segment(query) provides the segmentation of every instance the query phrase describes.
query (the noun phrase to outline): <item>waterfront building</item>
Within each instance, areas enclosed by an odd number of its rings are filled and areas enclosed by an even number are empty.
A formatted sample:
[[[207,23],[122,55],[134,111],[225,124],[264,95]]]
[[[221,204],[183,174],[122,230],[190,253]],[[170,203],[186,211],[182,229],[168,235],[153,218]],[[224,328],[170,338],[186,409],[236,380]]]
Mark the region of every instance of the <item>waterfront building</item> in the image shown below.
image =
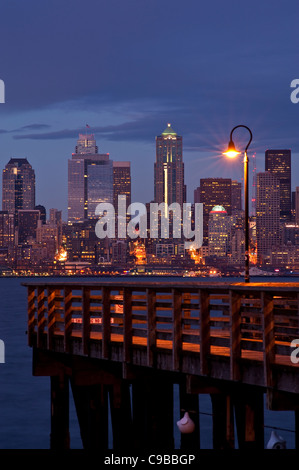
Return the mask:
[[[11,158],[3,170],[2,179],[2,210],[10,213],[17,214],[18,210],[33,210],[35,207],[35,173],[31,165],[26,158]]]

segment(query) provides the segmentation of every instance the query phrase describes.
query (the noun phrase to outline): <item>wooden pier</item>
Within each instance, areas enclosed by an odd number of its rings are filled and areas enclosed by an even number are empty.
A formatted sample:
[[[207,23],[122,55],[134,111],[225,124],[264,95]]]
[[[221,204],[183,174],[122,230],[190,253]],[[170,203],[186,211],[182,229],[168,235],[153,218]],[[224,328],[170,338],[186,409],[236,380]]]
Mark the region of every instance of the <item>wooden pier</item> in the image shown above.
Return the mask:
[[[33,374],[37,376],[49,376],[51,385],[51,431],[50,448],[70,448],[69,423],[69,392],[73,394],[84,449],[108,449],[108,412],[112,423],[113,449],[164,450],[174,449],[174,428],[173,397],[174,383],[180,387],[180,416],[187,410],[195,425],[193,434],[182,434],[181,449],[198,450],[200,446],[199,402],[201,394],[211,394],[213,422],[213,447],[217,449],[234,448],[265,448],[264,435],[264,396],[270,410],[292,410],[295,414],[296,448],[299,448],[299,395],[298,364],[291,362],[291,341],[299,337],[299,283],[246,283],[179,281],[130,280],[118,278],[110,281],[90,280],[33,281],[24,283],[28,290],[28,343],[33,351]]]

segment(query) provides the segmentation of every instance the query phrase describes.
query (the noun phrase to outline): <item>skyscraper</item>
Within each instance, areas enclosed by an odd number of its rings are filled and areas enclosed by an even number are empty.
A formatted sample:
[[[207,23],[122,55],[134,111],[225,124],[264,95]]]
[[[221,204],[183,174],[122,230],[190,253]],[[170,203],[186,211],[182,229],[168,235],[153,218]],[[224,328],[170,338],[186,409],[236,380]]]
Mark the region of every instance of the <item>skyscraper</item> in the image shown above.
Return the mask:
[[[80,134],[76,147],[71,159],[68,162],[68,222],[76,222],[95,217],[95,210],[97,205],[102,202],[106,202],[113,203],[113,163],[109,158],[109,154],[99,154],[93,134]]]
[[[229,234],[230,226],[230,219],[224,207],[220,205],[217,205],[212,208],[209,215],[208,228],[208,234],[209,256],[213,257],[222,258],[226,258],[228,253]]]
[[[296,189],[295,198],[295,221],[296,225],[299,225],[299,188],[297,185]]]
[[[258,260],[262,262],[265,257],[270,256],[272,247],[279,245],[280,241],[280,183],[279,178],[270,172],[262,172],[257,174],[257,185],[256,218],[257,253]]]
[[[119,220],[118,205],[118,196],[126,196],[126,212],[131,202],[131,171],[130,162],[124,161],[125,162],[113,161],[113,201],[115,213],[115,230],[116,238],[118,238],[118,228],[119,224],[125,224],[129,222],[130,218],[130,214],[127,213],[125,220]],[[125,231],[125,225],[124,226]]]
[[[238,211],[242,210],[242,183],[235,180],[232,180],[231,187],[231,207],[232,213],[236,211]]]
[[[194,191],[194,203],[203,203],[203,243],[207,246],[208,238],[208,226],[209,216],[214,206],[223,206],[228,215],[231,215],[232,209],[231,196],[232,198],[232,183],[231,179],[227,178],[204,178],[200,180],[200,187]]]
[[[26,158],[11,158],[3,170],[2,181],[2,210],[15,214],[20,210],[33,210],[35,206],[35,173],[31,166]]]
[[[119,195],[126,195],[126,200],[127,208],[131,203],[131,171],[130,162],[124,161],[125,162],[119,161],[113,161],[113,202],[115,210],[117,210],[118,200]]]
[[[163,202],[169,205],[175,202],[180,204],[181,208],[183,206],[185,190],[184,185],[184,165],[182,159],[182,137],[177,134],[172,128],[169,123],[167,127],[161,135],[156,137],[156,161],[154,167],[154,195],[155,202],[159,204]]]
[[[267,150],[265,153],[265,171],[268,171],[274,174],[278,177],[280,185],[280,215],[281,221],[287,222],[291,220],[291,150]]]

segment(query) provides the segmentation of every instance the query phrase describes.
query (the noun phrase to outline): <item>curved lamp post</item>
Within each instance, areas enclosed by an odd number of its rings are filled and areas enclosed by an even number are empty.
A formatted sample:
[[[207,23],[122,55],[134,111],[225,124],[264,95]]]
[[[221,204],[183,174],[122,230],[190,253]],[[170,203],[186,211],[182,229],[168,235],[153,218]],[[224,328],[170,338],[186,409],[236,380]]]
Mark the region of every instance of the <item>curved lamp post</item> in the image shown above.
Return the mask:
[[[250,138],[244,152],[244,193],[245,215],[245,277],[245,282],[250,282],[249,271],[249,212],[248,205],[249,207],[248,194],[248,186],[249,188],[248,179],[249,175],[248,170],[248,166],[249,160],[247,155],[247,151],[252,140],[252,132],[247,126],[243,125],[238,125],[233,128],[230,134],[230,139],[227,151],[223,153],[230,158],[234,158],[242,152],[236,151],[235,145],[232,138],[233,132],[238,128],[244,128],[248,130],[250,134]]]

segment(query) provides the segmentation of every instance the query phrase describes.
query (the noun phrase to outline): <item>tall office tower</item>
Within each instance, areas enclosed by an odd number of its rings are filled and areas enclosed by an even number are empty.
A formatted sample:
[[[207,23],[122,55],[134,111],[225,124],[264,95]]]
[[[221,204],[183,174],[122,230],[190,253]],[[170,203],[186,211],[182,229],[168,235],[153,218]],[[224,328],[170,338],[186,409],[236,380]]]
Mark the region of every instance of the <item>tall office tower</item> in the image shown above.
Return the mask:
[[[24,209],[25,210],[32,210],[35,206],[35,173],[31,166],[26,158],[11,158],[3,170],[2,181],[2,210],[16,214],[18,210]]]
[[[267,150],[265,153],[265,171],[268,171],[274,174],[279,178],[280,186],[280,217],[282,222],[287,222],[291,220],[291,150]]]
[[[128,213],[124,220],[119,220],[118,203],[118,196],[126,196],[126,212],[131,202],[131,171],[130,162],[123,162],[113,161],[113,201],[115,213],[115,230],[116,238],[118,238],[118,227],[122,222],[124,225],[124,234],[125,232],[126,225],[130,219],[130,215]]]
[[[230,229],[230,218],[227,213],[224,207],[220,205],[217,205],[212,208],[209,215],[208,228],[208,236],[209,256],[213,257],[222,258],[226,258],[228,253],[228,249]]]
[[[186,190],[184,187],[184,165],[182,159],[182,137],[177,134],[172,128],[169,123],[167,127],[161,135],[156,137],[156,161],[154,167],[154,201],[159,204],[163,202],[169,205],[175,202],[180,204],[181,208],[183,207],[184,197]]]
[[[109,158],[109,154],[99,154],[93,134],[79,134],[77,145],[71,159],[68,162],[68,222],[75,222],[82,221],[91,218],[95,218],[95,210],[97,205],[102,202],[106,202],[113,203],[113,163]]]
[[[232,183],[231,179],[225,178],[205,178],[200,180],[200,187],[195,190],[194,194],[195,198],[194,203],[199,203],[197,202],[203,203],[203,244],[207,246],[208,240],[208,225],[209,215],[213,208],[215,206],[219,205],[224,207],[228,215],[231,215],[232,209],[231,201],[232,189]]]
[[[131,203],[131,171],[130,162],[113,161],[113,202],[115,210],[117,210],[118,200],[118,195],[126,195],[126,200],[127,208]]]
[[[231,210],[233,214],[233,212],[242,210],[242,183],[235,180],[232,180],[231,187]]]
[[[296,187],[295,200],[295,221],[296,225],[299,225],[299,187]]]
[[[29,243],[29,239],[36,239],[36,231],[38,226],[38,222],[40,219],[40,210],[18,210],[18,245]]]
[[[264,258],[270,255],[272,247],[280,244],[280,183],[279,178],[272,173],[268,172],[262,172],[257,174],[257,184],[256,219],[257,254],[258,261],[263,261]]]

